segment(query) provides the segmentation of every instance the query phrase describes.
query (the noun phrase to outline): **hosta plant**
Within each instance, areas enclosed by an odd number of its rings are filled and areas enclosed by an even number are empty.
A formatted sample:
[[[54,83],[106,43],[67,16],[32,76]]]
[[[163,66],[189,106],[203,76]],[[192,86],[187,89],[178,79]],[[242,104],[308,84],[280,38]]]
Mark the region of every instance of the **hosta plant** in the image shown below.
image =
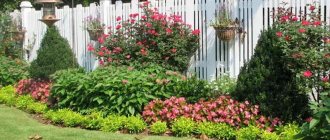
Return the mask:
[[[97,57],[101,65],[111,63],[121,65],[128,65],[131,63],[143,64],[151,62],[159,64],[168,69],[183,72],[188,68],[190,59],[197,49],[198,48],[199,34],[199,30],[192,30],[190,25],[184,24],[182,17],[174,14],[166,15],[161,13],[155,8],[151,9],[147,1],[142,7],[142,15],[135,13],[129,15],[129,19],[124,21],[119,17],[117,17],[117,24],[109,35],[104,35],[98,39],[98,40],[102,47],[95,47],[90,44],[88,46],[88,50],[92,51]]]

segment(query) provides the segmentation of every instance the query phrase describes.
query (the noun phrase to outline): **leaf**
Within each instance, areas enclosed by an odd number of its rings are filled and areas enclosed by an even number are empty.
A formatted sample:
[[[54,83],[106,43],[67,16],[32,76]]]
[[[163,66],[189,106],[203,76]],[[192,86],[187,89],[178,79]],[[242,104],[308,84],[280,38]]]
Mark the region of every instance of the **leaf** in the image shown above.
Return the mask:
[[[311,123],[310,121],[309,129],[311,129],[316,126],[319,122],[319,120],[313,119],[312,119]]]
[[[131,106],[129,106],[128,109],[131,115],[134,115],[135,113],[135,109]]]
[[[120,97],[117,99],[117,105],[123,104],[122,103],[123,99],[122,96],[118,96]]]

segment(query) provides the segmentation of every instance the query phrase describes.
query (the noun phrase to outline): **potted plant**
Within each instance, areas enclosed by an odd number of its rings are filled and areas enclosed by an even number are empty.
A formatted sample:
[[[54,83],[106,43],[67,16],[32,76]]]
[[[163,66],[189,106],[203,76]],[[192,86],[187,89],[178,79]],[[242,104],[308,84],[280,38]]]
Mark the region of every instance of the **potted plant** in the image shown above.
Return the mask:
[[[216,30],[216,33],[219,39],[225,41],[229,41],[235,38],[235,34],[236,32],[239,28],[239,23],[238,19],[234,20],[229,16],[231,16],[231,12],[228,8],[227,5],[229,4],[223,4],[220,8],[218,14],[217,14],[215,19],[211,22],[211,26]]]
[[[102,24],[99,18],[94,18],[91,16],[90,16],[86,18],[86,30],[88,31],[90,38],[90,39],[95,41],[99,39],[98,38],[102,36],[104,32],[104,24]]]

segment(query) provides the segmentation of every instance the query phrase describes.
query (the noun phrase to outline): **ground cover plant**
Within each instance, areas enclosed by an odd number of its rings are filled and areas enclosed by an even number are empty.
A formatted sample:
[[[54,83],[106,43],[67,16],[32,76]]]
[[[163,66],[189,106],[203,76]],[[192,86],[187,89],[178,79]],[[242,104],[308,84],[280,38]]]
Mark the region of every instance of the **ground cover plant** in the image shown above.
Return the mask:
[[[111,32],[107,35],[102,36],[99,40],[101,47],[95,47],[90,44],[87,48],[91,51],[98,57],[100,64],[107,64],[111,63],[121,65],[128,65],[132,63],[141,64],[152,62],[160,65],[170,70],[185,72],[188,68],[190,59],[197,49],[198,48],[199,34],[199,30],[192,30],[190,25],[185,24],[180,16],[172,14],[168,15],[161,14],[156,8],[152,8],[149,4],[149,2],[146,2],[142,5],[143,11],[142,15],[136,14],[130,14],[130,18],[126,21],[122,21],[121,17],[117,17],[118,24],[115,28],[113,32]]]

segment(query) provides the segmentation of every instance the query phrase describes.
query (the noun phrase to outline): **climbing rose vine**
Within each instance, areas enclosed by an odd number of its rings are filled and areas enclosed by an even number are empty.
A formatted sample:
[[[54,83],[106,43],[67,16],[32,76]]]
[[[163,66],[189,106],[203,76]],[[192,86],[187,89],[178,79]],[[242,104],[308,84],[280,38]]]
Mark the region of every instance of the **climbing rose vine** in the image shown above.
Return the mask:
[[[144,64],[151,62],[159,64],[168,69],[184,72],[188,68],[190,59],[197,49],[199,45],[198,45],[200,30],[191,30],[191,25],[186,24],[180,16],[172,14],[173,15],[166,15],[159,12],[157,8],[151,8],[148,1],[141,5],[144,11],[142,15],[136,14],[130,14],[128,20],[123,21],[121,17],[116,17],[117,25],[111,28],[109,34],[101,36],[98,40],[100,47],[96,47],[91,44],[88,45],[88,50],[93,52],[97,57],[101,65],[105,65],[110,63],[119,65]]]

